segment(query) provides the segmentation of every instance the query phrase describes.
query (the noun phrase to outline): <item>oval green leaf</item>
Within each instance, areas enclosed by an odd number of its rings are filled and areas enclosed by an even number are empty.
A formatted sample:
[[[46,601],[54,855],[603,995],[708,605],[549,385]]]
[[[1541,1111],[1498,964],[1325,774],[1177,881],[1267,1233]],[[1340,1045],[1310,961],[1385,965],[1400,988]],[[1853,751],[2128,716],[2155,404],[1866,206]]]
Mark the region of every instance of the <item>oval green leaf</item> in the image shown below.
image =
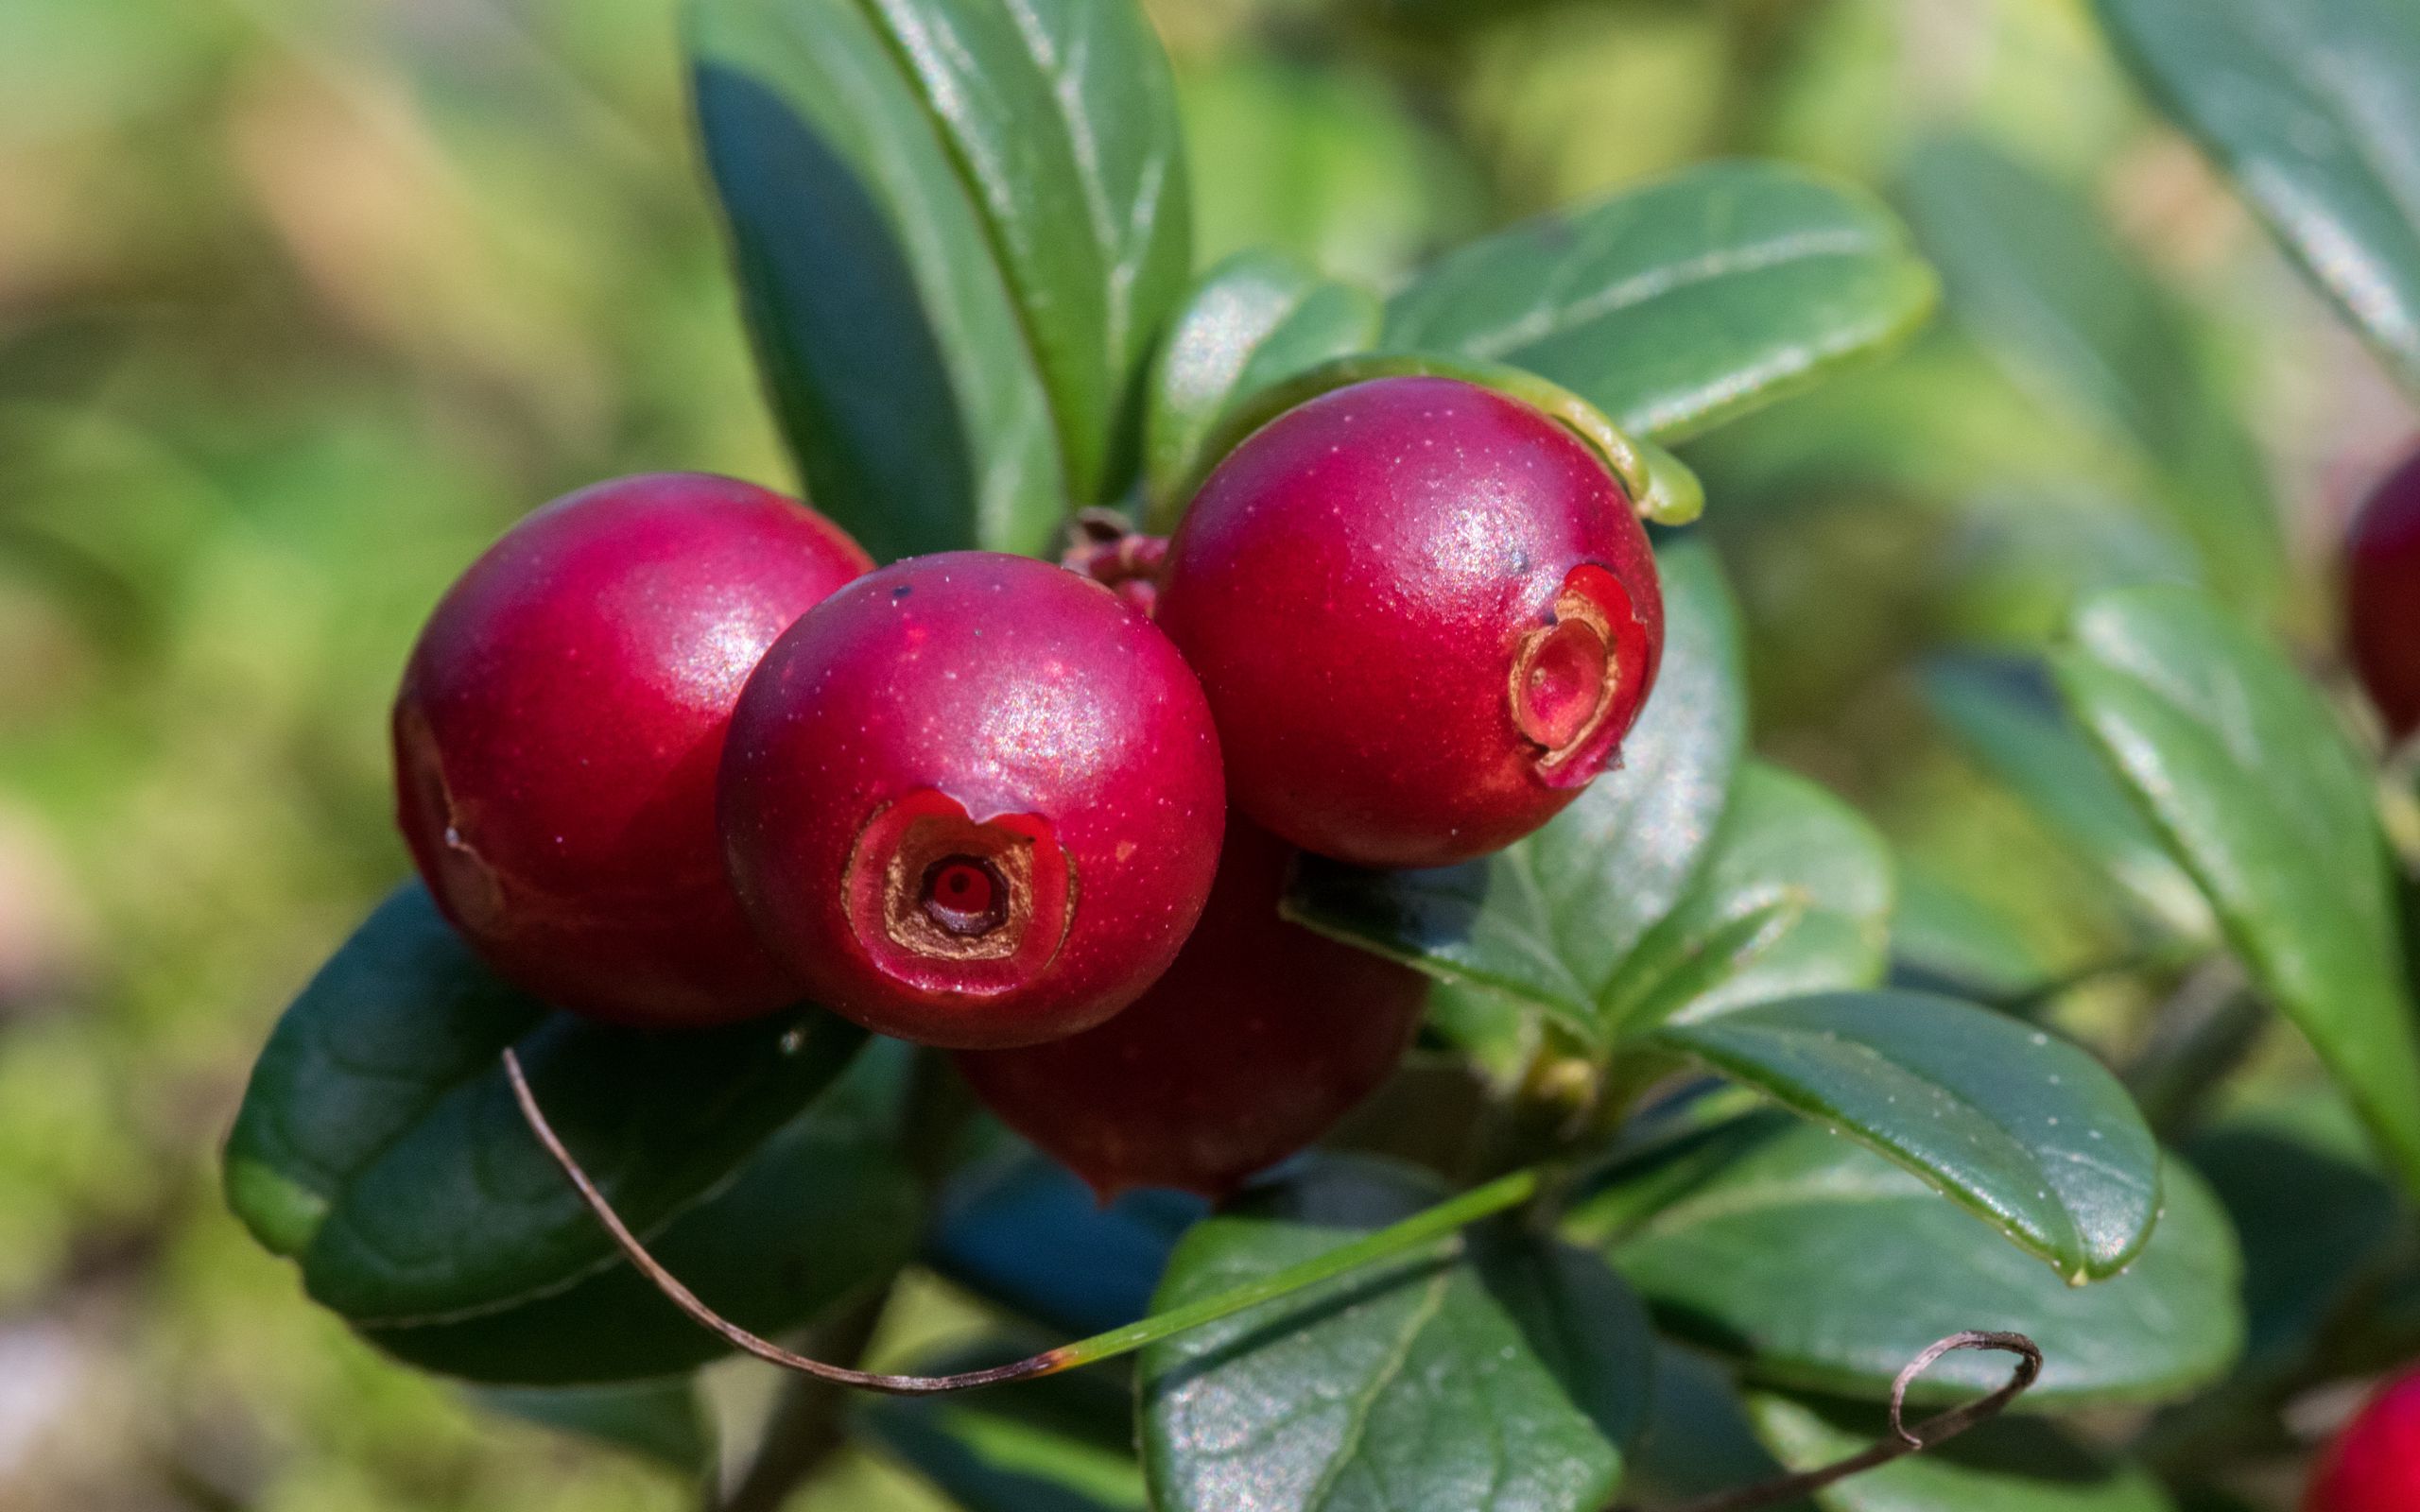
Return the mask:
[[[1812,782],[1753,760],[1741,768],[1704,868],[1679,904],[1649,932],[1619,970],[1606,1001],[1609,1021],[1624,1032],[1671,1020],[1705,1018],[1745,1005],[1818,991],[1877,986],[1884,969],[1893,896],[1893,865],[1884,841],[1863,818]]]
[[[1201,470],[1203,448],[1225,417],[1239,401],[1326,361],[1364,350],[1377,339],[1382,314],[1377,297],[1358,286],[1321,276],[1293,258],[1272,250],[1253,250],[1234,255],[1204,274],[1175,317],[1151,369],[1147,393],[1146,481],[1153,528],[1170,528],[1184,505],[1184,488]]]
[[[1606,1007],[1623,964],[1649,931],[1679,903],[1698,872],[1724,805],[1744,740],[1745,721],[1737,617],[1714,558],[1703,545],[1687,542],[1659,551],[1667,620],[1667,649],[1656,687],[1622,750],[1622,761],[1542,830],[1484,861],[1431,870],[1377,873],[1305,857],[1287,903],[1288,915],[1316,929],[1399,959],[1450,982],[1466,983],[1554,1017],[1586,1039],[1602,1040],[1611,1031]]]
[[[310,1294],[357,1325],[433,1320],[554,1291],[608,1262],[613,1245],[523,1123],[500,1068],[500,1051],[515,1046],[552,1121],[618,1211],[646,1236],[717,1185],[838,1075],[866,1037],[852,1025],[813,1010],[717,1030],[651,1034],[612,1028],[551,1011],[494,979],[438,915],[417,882],[391,896],[337,952],[283,1017],[256,1066],[225,1156],[230,1202],[268,1247],[299,1260]]]
[[[1191,273],[1190,193],[1171,70],[1140,4],[1094,0],[866,0],[926,101],[982,218],[1050,398],[1070,490],[1078,501],[1103,501],[1121,491],[1136,462],[1126,434],[1142,366]]]
[[[2097,8],[2132,71],[2166,111],[2200,141],[2318,285],[2338,303],[2409,387],[2420,389],[2420,14],[2396,0],[2100,0]]]
[[[2242,1239],[2248,1336],[2243,1373],[2263,1387],[2308,1365],[2351,1290],[2393,1269],[2401,1228],[2394,1189],[2377,1170],[2337,1150],[2287,1118],[2247,1112],[2199,1132],[2182,1149],[2210,1182]],[[2374,1316],[2364,1328],[2384,1332]]]
[[[1653,1040],[1763,1092],[1792,1111],[1847,1134],[1925,1178],[2078,1284],[2115,1275],[2142,1248],[2158,1212],[2160,1159],[2157,1145],[2121,1084],[2086,1052],[2020,1021],[1947,998],[1895,991],[1825,994],[1766,1004],[1663,1027]]]
[[[1183,1232],[1204,1214],[1208,1205],[1190,1194],[1156,1189],[1130,1192],[1105,1205],[1065,1167],[1014,1140],[1008,1149],[953,1176],[943,1190],[926,1234],[925,1260],[949,1280],[1062,1333],[1085,1337],[1132,1323],[1147,1314],[1172,1248]]]
[[[2057,657],[2058,677],[2081,724],[2206,898],[2264,992],[2299,1025],[2361,1112],[2408,1189],[2420,1194],[2420,1042],[2406,992],[2391,860],[2373,802],[2371,780],[2325,700],[2278,650],[2203,594],[2179,588],[2146,588],[2106,594],[2086,604],[2075,623],[2075,644]]]
[[[1892,935],[1893,980],[1900,985],[1943,991],[1972,1000],[2006,1005],[2037,997],[2057,978],[2048,960],[2024,930],[1999,908],[1903,857]]]
[[[2043,668],[2031,661],[2014,665],[1969,658],[1944,658],[1926,668],[1924,686],[1930,710],[1970,754],[2089,860],[2102,867],[2133,902],[2168,931],[2196,938],[2211,937],[2217,929],[2206,903],[2061,706]]]
[[[1134,468],[1134,390],[1142,359],[1181,291],[1189,265],[1188,196],[1168,64],[1137,7],[1067,0],[691,0],[695,97],[705,157],[726,213],[749,319],[776,410],[816,503],[882,558],[969,545],[1036,552],[1048,544],[1068,501],[1099,502],[1118,492]]]
[[[1904,187],[1909,213],[1926,250],[1941,266],[1949,313],[2021,386],[2127,448],[2145,465],[2135,485],[2197,548],[2212,582],[2260,600],[2276,593],[2287,556],[2275,509],[2262,485],[2261,461],[2230,400],[2209,377],[2185,314],[2134,255],[2121,247],[2088,200],[1978,137],[1951,137],[1926,142],[1911,157]]]
[[[1597,1512],[1619,1486],[1625,1447],[1644,1423],[1651,1375],[1651,1334],[1629,1291],[1592,1255],[1494,1224],[1151,1346],[1141,1356],[1142,1436],[1153,1504],[1169,1512],[1233,1512],[1243,1486],[1256,1512],[1327,1512],[1518,1505],[1545,1512]],[[1163,1311],[1257,1280],[1429,1205],[1443,1193],[1404,1168],[1341,1160],[1320,1163],[1291,1183],[1260,1192],[1194,1228],[1179,1246],[1154,1307]]]
[[[1466,246],[1438,260],[1389,302],[1384,345],[1391,350],[1450,351],[1530,369],[1585,396],[1632,436],[1668,442],[1693,435],[1814,382],[1841,365],[1882,352],[1917,327],[1933,307],[1935,282],[1892,213],[1856,189],[1775,162],[1709,163],[1583,208],[1559,212]]]
[[[1967,1329],[2025,1332],[2046,1351],[2045,1371],[2019,1409],[2046,1411],[2089,1402],[2161,1400],[2217,1379],[2237,1356],[2243,1335],[2236,1244],[2223,1213],[2198,1177],[2171,1163],[2163,1174],[2165,1210],[2147,1246],[2121,1276],[2076,1288],[1920,1178],[1856,1143],[1771,1113],[1723,1126],[1656,1169],[1633,1174],[1573,1210],[1573,1232],[1601,1238],[1617,1269],[1641,1292],[1666,1330],[1737,1361],[1757,1381],[1880,1400],[1904,1365],[1940,1337]],[[2007,1366],[1990,1354],[1964,1352],[1943,1358],[1911,1392],[1911,1400],[1936,1404],[1966,1400],[2004,1382]]]
[[[922,1218],[918,1188],[899,1150],[897,1121],[906,1047],[886,1041],[878,1054],[862,1055],[845,1077],[769,1139],[728,1182],[671,1220],[648,1245],[655,1257],[713,1309],[761,1335],[778,1336],[803,1327],[891,1274],[913,1253]],[[731,1353],[730,1346],[668,1302],[655,1287],[618,1258],[563,1289],[423,1325],[362,1326],[363,1335],[396,1358],[429,1370],[475,1380],[539,1385],[634,1381],[683,1372]]]

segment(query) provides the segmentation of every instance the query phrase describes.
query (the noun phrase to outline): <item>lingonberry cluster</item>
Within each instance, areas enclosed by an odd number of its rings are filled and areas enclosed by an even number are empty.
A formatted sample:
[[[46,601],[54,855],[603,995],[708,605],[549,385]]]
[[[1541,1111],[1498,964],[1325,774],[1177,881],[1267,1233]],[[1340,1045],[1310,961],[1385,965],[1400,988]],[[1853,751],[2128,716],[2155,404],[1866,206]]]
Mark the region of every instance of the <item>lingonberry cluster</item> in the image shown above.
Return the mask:
[[[411,656],[393,716],[400,824],[442,911],[500,973],[564,1009],[653,1029],[733,1022],[808,998],[881,1032],[948,1049],[990,1108],[1107,1193],[1147,1183],[1218,1194],[1315,1138],[1387,1075],[1411,1039],[1425,979],[1280,919],[1277,902],[1297,848],[1367,867],[1439,866],[1483,856],[1543,825],[1609,763],[1654,681],[1663,627],[1653,560],[1634,510],[1602,459],[1568,429],[1518,401],[1461,381],[1409,376],[1358,383],[1295,407],[1242,441],[1208,478],[1171,541],[1090,529],[1061,566],[991,552],[946,552],[881,567],[805,505],[723,478],[675,474],[614,481],[557,502],[510,529],[443,597]]]

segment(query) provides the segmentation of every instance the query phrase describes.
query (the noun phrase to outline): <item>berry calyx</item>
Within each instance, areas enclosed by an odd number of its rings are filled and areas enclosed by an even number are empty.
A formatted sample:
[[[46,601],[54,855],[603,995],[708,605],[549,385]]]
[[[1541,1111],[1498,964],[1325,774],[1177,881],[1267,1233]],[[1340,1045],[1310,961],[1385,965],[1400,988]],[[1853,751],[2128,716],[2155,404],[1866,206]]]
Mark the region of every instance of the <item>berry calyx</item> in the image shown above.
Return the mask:
[[[1130,530],[1122,517],[1110,510],[1091,509],[1077,516],[1075,539],[1061,558],[1062,565],[1113,589],[1132,607],[1148,616],[1155,615],[1159,577],[1165,568],[1167,540]]]
[[[859,579],[803,619],[771,648],[739,701],[723,763],[719,811],[731,874],[762,937],[825,1005],[882,1033],[954,1048],[1031,1044],[1087,1029],[1133,1002],[1168,965],[1199,916],[1215,874],[1224,805],[1219,743],[1197,680],[1165,636],[1106,587],[1066,570],[1023,558],[965,551],[906,560]]]
[[[514,525],[451,587],[424,629],[405,673],[392,721],[400,827],[439,907],[499,972],[547,1002],[601,1019],[643,1026],[706,1025],[767,1013],[799,999],[798,982],[757,942],[727,881],[715,817],[715,781],[731,711],[761,655],[802,613],[873,563],[838,527],[797,502],[738,481],[697,473],[616,479],[559,500]]]
[[[2394,738],[2399,740],[2420,730],[2420,455],[2414,455],[2387,476],[2369,496],[2351,527],[2345,546],[2345,626],[2348,652],[2358,674]]]
[[[1247,438],[1210,475],[1169,544],[1158,596],[1158,619],[1196,668],[1219,721],[1233,801],[1253,819],[1305,849],[1363,866],[1441,866],[1491,852],[1544,824],[1611,762],[1652,685],[1662,651],[1662,605],[1651,549],[1629,499],[1599,455],[1565,427],[1519,401],[1461,380],[1399,376],[1341,387],[1287,412]]]
[[[1278,902],[1296,850],[1248,821],[1235,816],[1228,825],[1217,882],[1200,923],[1167,972],[1134,1004],[1098,1028],[1030,1048],[961,1053],[955,1058],[963,1076],[995,1116],[1077,1172],[1104,1201],[1132,1187],[1170,1187],[1223,1198],[1249,1177],[1309,1144],[1388,1077],[1409,1044],[1425,1004],[1427,979],[1409,968],[1331,940],[1279,917]]]
[[[2323,1452],[2308,1490],[2302,1512],[2407,1512],[2420,1505],[2420,1370],[2412,1370],[2380,1388]]]

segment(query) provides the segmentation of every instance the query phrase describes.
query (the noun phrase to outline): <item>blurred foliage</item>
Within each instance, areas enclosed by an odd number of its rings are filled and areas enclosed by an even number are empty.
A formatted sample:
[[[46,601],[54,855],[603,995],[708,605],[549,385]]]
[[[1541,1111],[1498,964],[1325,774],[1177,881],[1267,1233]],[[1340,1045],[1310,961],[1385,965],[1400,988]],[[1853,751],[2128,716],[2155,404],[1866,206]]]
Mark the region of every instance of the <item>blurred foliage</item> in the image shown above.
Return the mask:
[[[223,1213],[212,1168],[248,1065],[278,1006],[406,865],[387,821],[385,706],[416,622],[464,560],[518,511],[600,475],[679,466],[783,481],[687,130],[668,0],[11,0],[0,7],[0,1504],[387,1512],[676,1507],[688,1495],[652,1468],[487,1414],[353,1340]],[[2289,551],[2284,622],[2324,665],[2325,555],[2349,502],[2412,419],[2191,154],[2141,112],[2075,0],[1158,0],[1193,135],[1201,261],[1262,242],[1382,285],[1428,250],[1543,206],[1726,152],[1773,153],[1898,192],[1918,146],[1956,131],[1982,139],[2091,221],[2160,303],[2152,382],[2180,363],[2247,431],[2248,492],[2275,506]],[[1935,728],[1919,674],[1943,644],[2037,648],[2078,593],[2115,583],[2204,575],[2204,549],[2176,522],[2207,461],[2169,456],[2062,375],[2016,286],[1971,302],[1952,276],[1949,317],[1910,354],[1689,449],[1747,612],[1758,748],[1855,798],[1909,860],[1940,949],[2073,974],[2136,945],[2080,860]],[[803,1503],[852,1509],[935,1505],[902,1471],[853,1455]],[[2045,1006],[2104,1046],[2135,1042],[2141,1004],[2087,981]],[[919,1349],[982,1321],[929,1287],[899,1326]],[[2308,1075],[2297,1046],[2260,1057],[2265,1086]]]

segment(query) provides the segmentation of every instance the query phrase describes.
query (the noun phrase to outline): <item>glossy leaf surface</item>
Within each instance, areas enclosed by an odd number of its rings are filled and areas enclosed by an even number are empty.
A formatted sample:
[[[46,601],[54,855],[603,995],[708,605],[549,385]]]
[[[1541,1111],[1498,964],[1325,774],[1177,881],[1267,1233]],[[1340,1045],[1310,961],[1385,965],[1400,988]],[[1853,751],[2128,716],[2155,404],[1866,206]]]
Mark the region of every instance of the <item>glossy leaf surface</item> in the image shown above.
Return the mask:
[[[2077,1288],[1910,1173],[1846,1139],[1768,1115],[1715,1131],[1654,1172],[1607,1189],[1574,1210],[1574,1232],[1597,1237],[1669,1332],[1737,1362],[1755,1380],[1878,1400],[1902,1366],[1938,1338],[1965,1330],[2022,1331],[2037,1340],[2048,1361],[2023,1409],[2044,1412],[2092,1400],[2161,1400],[2218,1378],[2235,1359],[2242,1342],[2238,1257],[2228,1223],[2204,1183],[2172,1162],[2162,1175],[2167,1206],[2143,1253],[2117,1279]],[[2006,1368],[1988,1354],[1961,1353],[1937,1363],[1910,1399],[1938,1405],[1994,1389]]]
[[[865,1039],[862,1031],[821,1013],[792,1014],[714,1031],[645,1035],[555,1014],[500,983],[474,958],[415,883],[394,893],[333,957],[283,1018],[256,1067],[225,1157],[230,1201],[264,1244],[299,1261],[310,1294],[357,1325],[410,1323],[490,1308],[559,1289],[607,1261],[612,1244],[524,1124],[502,1073],[500,1052],[513,1045],[556,1128],[631,1224],[648,1235],[719,1182],[837,1077]]]
[[[750,323],[775,407],[815,502],[882,558],[970,545],[1033,552],[1047,545],[1066,506],[1110,498],[1133,470],[1134,389],[1143,357],[1189,272],[1188,198],[1172,79],[1140,8],[1059,0],[695,0],[690,14],[696,104],[705,154],[730,229]]]
[[[2411,387],[2420,387],[2420,100],[2411,84],[2420,74],[2420,16],[2396,0],[2099,0],[2097,8],[2125,60],[2165,109],[2199,141],[2312,278],[2342,309]]]
[[[1389,303],[1384,342],[1389,349],[1448,351],[1530,369],[1581,393],[1634,436],[1668,441],[1691,435],[1814,382],[1829,370],[1886,349],[1920,324],[1934,302],[1935,281],[1893,214],[1854,188],[1775,162],[1715,162],[1584,207],[1555,213],[1458,249],[1426,269]]]
[[[2075,644],[2058,659],[2059,679],[2081,724],[2213,906],[2227,936],[2269,997],[2297,1023],[2339,1079],[2410,1189],[2420,1192],[2420,1039],[2408,995],[2393,877],[2367,770],[2324,699],[2279,650],[2198,592],[2152,588],[2114,593],[2087,603],[2075,623]]]
[[[1186,501],[1175,495],[1202,464],[1202,450],[1226,414],[1249,396],[1323,362],[1366,349],[1377,338],[1382,313],[1376,297],[1353,284],[1325,278],[1275,250],[1238,252],[1203,275],[1176,314],[1150,371],[1146,426],[1146,480],[1155,527],[1171,527]]]
[[[1662,1029],[1654,1040],[1759,1091],[1803,1116],[1849,1135],[1927,1179],[2077,1283],[2110,1277],[2130,1262],[2149,1237],[2159,1205],[2160,1151],[2122,1085],[2087,1053],[2021,1021],[1948,998],[1896,991],[1815,995],[1763,1004]]]
[[[1619,1486],[1624,1446],[1643,1423],[1651,1366],[1644,1318],[1621,1283],[1593,1257],[1501,1226],[1486,1227],[1148,1348],[1141,1359],[1144,1453],[1156,1506],[1222,1512],[1315,1512],[1319,1509],[1525,1505],[1546,1512],[1596,1512]],[[1404,1168],[1336,1160],[1199,1225],[1180,1245],[1154,1307],[1177,1306],[1270,1273],[1429,1204],[1441,1191]]]

